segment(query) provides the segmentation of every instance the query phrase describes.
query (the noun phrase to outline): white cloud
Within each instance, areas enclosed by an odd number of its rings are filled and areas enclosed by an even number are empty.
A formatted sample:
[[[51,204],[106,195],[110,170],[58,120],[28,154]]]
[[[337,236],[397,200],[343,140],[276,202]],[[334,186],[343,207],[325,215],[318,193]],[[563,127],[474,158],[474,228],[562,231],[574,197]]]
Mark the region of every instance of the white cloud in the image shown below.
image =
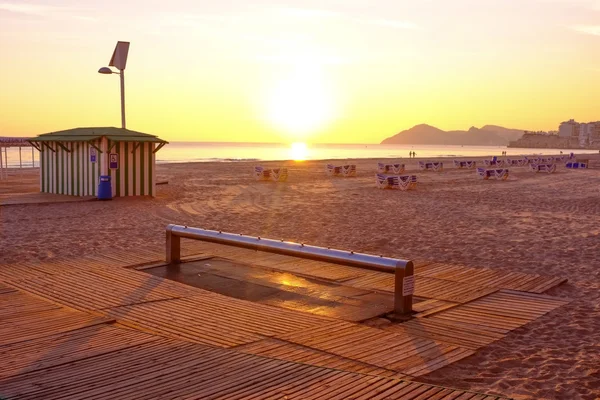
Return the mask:
[[[281,15],[286,16],[296,17],[303,18],[325,18],[340,17],[344,15],[339,12],[335,11],[320,9],[296,8],[287,7],[278,8],[278,11]]]
[[[591,35],[600,36],[600,25],[578,25],[571,28],[578,32]]]
[[[43,5],[30,3],[26,4],[22,3],[16,3],[0,2],[0,11],[6,11],[12,13],[32,16],[45,17],[59,19],[75,19],[87,21],[95,20],[97,18],[87,15],[83,15],[81,9],[77,9],[65,7],[60,7]]]
[[[365,21],[366,23],[376,25],[393,28],[398,29],[415,29],[418,27],[415,23],[408,21],[397,20],[379,19],[373,19]]]

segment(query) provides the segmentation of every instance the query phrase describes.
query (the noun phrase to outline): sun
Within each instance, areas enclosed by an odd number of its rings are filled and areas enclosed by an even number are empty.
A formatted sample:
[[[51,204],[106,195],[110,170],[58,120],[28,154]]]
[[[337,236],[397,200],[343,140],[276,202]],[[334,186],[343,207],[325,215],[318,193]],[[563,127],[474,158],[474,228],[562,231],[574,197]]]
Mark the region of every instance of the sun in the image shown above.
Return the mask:
[[[290,156],[293,160],[298,161],[303,161],[307,159],[308,153],[308,149],[306,144],[301,142],[296,142],[291,144],[290,151]]]
[[[295,139],[304,139],[309,135],[322,128],[333,116],[333,103],[331,93],[321,70],[317,67],[303,66],[298,66],[276,84],[272,90],[268,99],[266,108],[269,122],[277,128],[283,130],[286,135]]]

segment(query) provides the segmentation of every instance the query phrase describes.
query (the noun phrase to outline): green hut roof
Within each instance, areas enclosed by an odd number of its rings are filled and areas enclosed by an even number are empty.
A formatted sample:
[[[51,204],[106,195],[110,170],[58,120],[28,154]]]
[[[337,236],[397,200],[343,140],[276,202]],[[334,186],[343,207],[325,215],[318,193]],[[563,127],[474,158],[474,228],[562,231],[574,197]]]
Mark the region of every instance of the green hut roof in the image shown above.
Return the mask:
[[[77,128],[43,134],[31,139],[32,142],[47,142],[54,141],[63,142],[84,141],[86,142],[98,139],[104,136],[113,141],[144,142],[169,143],[153,135],[121,128],[111,127],[87,127],[85,128]]]

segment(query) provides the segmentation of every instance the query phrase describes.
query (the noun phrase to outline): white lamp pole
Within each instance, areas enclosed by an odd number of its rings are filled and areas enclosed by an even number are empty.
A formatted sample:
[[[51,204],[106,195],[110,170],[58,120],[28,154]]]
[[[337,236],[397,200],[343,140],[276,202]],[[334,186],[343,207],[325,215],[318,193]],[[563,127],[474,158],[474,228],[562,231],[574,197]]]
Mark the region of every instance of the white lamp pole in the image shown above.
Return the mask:
[[[124,69],[120,71],[120,79],[121,99],[121,113],[122,129],[126,129],[125,107],[125,95],[124,74]]]
[[[119,41],[116,46],[109,64],[109,66],[113,66],[117,68],[120,72],[116,72],[107,67],[103,67],[98,70],[99,73],[104,74],[116,74],[120,75],[121,103],[121,116],[122,128],[126,130],[125,105],[125,96],[124,73],[125,68],[127,60],[128,53],[130,42],[123,42]]]

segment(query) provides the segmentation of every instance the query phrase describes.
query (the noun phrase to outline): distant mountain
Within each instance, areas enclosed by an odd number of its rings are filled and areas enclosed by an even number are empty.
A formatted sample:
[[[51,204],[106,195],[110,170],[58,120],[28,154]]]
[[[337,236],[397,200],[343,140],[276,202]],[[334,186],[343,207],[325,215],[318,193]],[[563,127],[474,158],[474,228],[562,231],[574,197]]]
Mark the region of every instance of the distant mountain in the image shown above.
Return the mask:
[[[472,127],[467,131],[444,131],[432,126],[425,124],[420,124],[399,133],[382,141],[381,144],[416,144],[439,145],[478,145],[501,146],[508,145],[509,141],[516,140],[522,136],[525,131],[516,129],[510,129],[498,126],[490,125],[486,125],[480,128]]]

